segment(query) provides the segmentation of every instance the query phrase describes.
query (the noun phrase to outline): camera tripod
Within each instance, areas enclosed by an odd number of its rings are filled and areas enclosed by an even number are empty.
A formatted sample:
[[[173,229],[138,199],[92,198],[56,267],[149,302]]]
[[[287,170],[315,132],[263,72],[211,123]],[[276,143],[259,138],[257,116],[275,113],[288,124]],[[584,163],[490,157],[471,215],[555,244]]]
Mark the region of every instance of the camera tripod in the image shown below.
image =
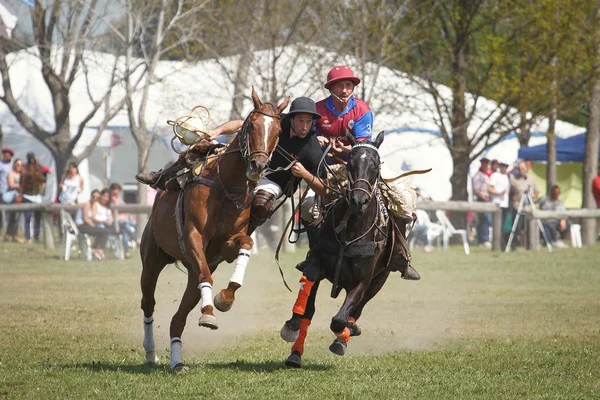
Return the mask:
[[[505,250],[505,252],[510,252],[511,246],[518,224],[520,218],[523,214],[523,209],[526,202],[530,205],[532,209],[535,208],[535,204],[531,196],[530,191],[530,187],[528,187],[522,195],[520,200],[515,219],[513,223],[511,231]],[[537,224],[546,243],[549,252],[552,252],[552,246],[550,241],[547,236],[546,232],[540,220],[537,218]]]

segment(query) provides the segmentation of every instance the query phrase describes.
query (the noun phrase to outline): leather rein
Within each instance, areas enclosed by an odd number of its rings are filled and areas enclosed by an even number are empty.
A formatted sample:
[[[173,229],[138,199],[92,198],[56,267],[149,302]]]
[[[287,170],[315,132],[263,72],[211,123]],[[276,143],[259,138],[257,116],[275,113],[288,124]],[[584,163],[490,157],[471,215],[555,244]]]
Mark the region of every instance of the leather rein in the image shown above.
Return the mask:
[[[253,128],[251,120],[251,116],[256,113],[280,120],[280,116],[271,114],[255,109],[250,112],[244,121],[241,129],[237,136],[238,140],[238,148],[226,151],[218,155],[216,162],[217,173],[217,177],[214,181],[204,178],[196,178],[197,181],[210,187],[215,187],[224,191],[226,198],[235,204],[237,209],[243,209],[249,206],[247,201],[241,202],[242,198],[250,193],[250,190],[254,188],[256,184],[255,182],[247,183],[245,187],[231,187],[228,189],[221,179],[220,164],[223,156],[234,153],[240,152],[246,166],[256,156],[263,156],[270,160],[270,154],[263,150],[253,150],[250,148],[249,135]]]

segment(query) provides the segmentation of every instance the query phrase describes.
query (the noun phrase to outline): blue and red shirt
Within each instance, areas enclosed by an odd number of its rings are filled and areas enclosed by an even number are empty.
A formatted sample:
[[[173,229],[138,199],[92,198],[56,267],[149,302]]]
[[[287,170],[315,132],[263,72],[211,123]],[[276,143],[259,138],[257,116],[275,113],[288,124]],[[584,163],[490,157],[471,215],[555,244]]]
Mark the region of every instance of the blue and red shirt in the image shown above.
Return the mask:
[[[350,145],[345,138],[347,128],[358,141],[371,139],[373,126],[373,113],[369,106],[363,101],[354,97],[350,98],[346,107],[341,114],[334,108],[332,97],[330,96],[316,103],[316,111],[323,117],[316,121],[316,128],[318,135],[324,136],[329,138],[334,137],[341,137],[343,145]]]

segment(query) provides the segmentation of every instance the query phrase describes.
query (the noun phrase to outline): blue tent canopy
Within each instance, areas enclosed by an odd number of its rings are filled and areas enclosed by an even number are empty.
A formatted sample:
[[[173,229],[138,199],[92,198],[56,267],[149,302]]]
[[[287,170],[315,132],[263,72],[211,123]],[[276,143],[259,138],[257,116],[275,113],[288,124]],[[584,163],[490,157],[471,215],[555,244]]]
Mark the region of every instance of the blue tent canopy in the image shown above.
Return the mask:
[[[557,138],[556,141],[557,162],[583,162],[585,149],[585,138],[586,134],[582,133],[565,139]],[[530,159],[533,161],[547,161],[547,144],[542,144],[540,145],[520,148],[518,152],[518,159]]]

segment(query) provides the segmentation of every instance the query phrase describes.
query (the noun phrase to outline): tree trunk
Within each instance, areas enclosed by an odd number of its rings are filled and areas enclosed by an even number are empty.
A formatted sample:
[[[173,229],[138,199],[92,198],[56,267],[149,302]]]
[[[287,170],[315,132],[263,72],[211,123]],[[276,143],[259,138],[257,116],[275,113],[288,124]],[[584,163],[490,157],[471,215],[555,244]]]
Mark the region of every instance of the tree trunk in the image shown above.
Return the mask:
[[[245,96],[245,92],[248,84],[248,79],[249,69],[252,62],[253,54],[253,49],[251,48],[240,55],[233,84],[234,84],[234,91],[230,116],[230,120],[239,119],[243,119],[242,113],[243,109],[243,104]]]
[[[557,171],[556,164],[557,160],[555,127],[556,123],[556,109],[552,109],[551,115],[549,119],[549,123],[547,135],[547,151],[546,180],[546,192],[548,195],[549,190],[552,185],[556,184],[557,180]]]
[[[596,44],[596,53],[594,69],[594,77],[590,94],[589,104],[590,116],[588,121],[583,166],[583,200],[582,204],[583,208],[596,208],[596,204],[592,192],[592,181],[598,170],[598,151],[600,131],[600,0],[596,0],[595,34]],[[591,218],[582,220],[582,244],[587,245],[591,245],[595,243],[596,239],[596,220]]]

